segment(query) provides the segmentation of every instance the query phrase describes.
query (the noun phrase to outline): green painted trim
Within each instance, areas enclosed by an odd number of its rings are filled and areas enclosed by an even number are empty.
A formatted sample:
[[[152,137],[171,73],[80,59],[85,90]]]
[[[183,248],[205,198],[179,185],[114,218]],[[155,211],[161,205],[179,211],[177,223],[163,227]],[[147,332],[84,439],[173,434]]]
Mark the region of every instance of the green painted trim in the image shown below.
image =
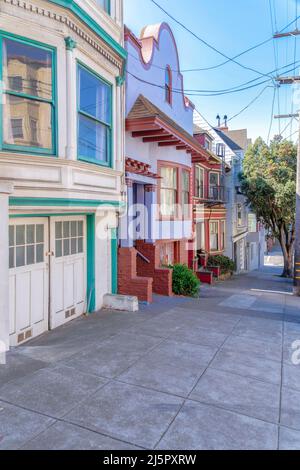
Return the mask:
[[[9,218],[11,219],[18,218],[41,218],[50,217],[79,216],[84,216],[93,214],[90,212],[85,212],[81,213],[75,212],[70,213],[69,212],[65,213],[47,213],[43,214],[39,213],[23,214],[9,214]]]
[[[111,275],[112,279],[111,282],[112,290],[112,294],[117,294],[118,290],[118,244],[117,229],[115,229],[117,228],[111,229]]]
[[[79,116],[82,115],[91,120],[106,127],[109,132],[109,138],[107,151],[108,151],[108,162],[103,162],[81,155],[77,151],[77,158],[79,161],[83,161],[100,166],[103,166],[111,168],[113,167],[113,86],[112,84],[83,63],[77,60],[77,140],[79,137]],[[94,76],[98,80],[99,80],[104,84],[110,87],[110,124],[107,123],[100,120],[86,112],[82,111],[80,108],[80,102],[79,73],[80,69],[82,69]],[[77,145],[77,149],[79,149],[79,145]]]
[[[73,38],[69,36],[70,37],[65,37],[64,39],[66,47],[66,50],[71,51],[72,51],[77,47],[77,43]]]
[[[111,47],[118,55],[121,59],[125,60],[127,57],[127,53],[125,49],[114,39],[84,10],[73,0],[48,0],[52,3],[56,4],[69,10],[74,14],[82,21],[95,33]]]
[[[96,305],[96,298],[95,269],[95,255],[96,257],[95,248],[95,235],[96,231],[95,222],[95,214],[87,215],[86,219],[87,233],[87,312],[90,313],[95,311]]]
[[[93,200],[73,199],[51,198],[44,198],[24,197],[26,198],[18,197],[9,197],[9,206],[34,206],[38,207],[45,206],[51,206],[60,207],[64,206],[69,207],[80,207],[84,206],[96,208],[100,206],[125,207],[125,203],[121,201],[107,201],[99,200],[101,201]]]
[[[11,92],[3,89],[3,84],[0,88],[0,150],[4,149],[9,151],[42,155],[46,155],[57,156],[58,129],[57,92],[57,51],[56,47],[22,36],[10,33],[0,29],[0,83],[3,83],[3,63],[2,59],[3,51],[3,38],[5,38],[43,49],[51,52],[52,58],[52,98],[48,100],[44,98],[37,97],[24,93]],[[39,147],[35,147],[12,145],[3,143],[3,100],[2,95],[5,94],[15,96],[20,96],[25,99],[30,99],[49,104],[51,107],[52,141],[52,149],[44,149]]]

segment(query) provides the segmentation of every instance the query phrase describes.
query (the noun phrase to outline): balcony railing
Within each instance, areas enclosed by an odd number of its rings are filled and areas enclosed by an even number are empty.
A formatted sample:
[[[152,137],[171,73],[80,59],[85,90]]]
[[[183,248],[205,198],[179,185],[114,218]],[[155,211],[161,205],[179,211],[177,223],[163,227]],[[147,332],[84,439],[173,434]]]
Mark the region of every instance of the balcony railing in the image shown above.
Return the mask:
[[[200,199],[204,201],[217,202],[226,202],[225,193],[225,187],[223,186],[203,186],[198,188],[198,192],[196,189],[196,192],[195,197]]]

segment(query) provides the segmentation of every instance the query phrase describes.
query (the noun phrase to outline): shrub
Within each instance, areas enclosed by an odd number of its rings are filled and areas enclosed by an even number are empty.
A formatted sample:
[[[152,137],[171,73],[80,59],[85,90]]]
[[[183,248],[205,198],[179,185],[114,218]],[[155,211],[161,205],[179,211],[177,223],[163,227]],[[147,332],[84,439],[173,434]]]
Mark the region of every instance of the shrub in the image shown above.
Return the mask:
[[[221,255],[216,255],[214,256],[209,256],[207,266],[210,267],[215,266],[219,266],[221,269],[221,274],[225,274],[229,272],[234,272],[235,268],[235,263],[228,257]]]
[[[190,296],[193,297],[197,296],[200,284],[199,280],[192,270],[187,267],[186,265],[182,264],[177,264],[172,267],[173,271],[173,292],[178,295]]]

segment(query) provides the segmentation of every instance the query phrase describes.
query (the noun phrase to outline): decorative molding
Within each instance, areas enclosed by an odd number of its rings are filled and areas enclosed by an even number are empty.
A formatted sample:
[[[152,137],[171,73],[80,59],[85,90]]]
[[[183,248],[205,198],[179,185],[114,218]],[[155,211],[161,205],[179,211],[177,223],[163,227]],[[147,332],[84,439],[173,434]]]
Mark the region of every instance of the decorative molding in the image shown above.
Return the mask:
[[[127,55],[126,51],[87,14],[82,9],[78,10],[79,8],[77,4],[72,0],[67,1],[63,0],[51,0],[51,3],[56,4],[69,10],[76,16],[95,34],[103,41],[103,44],[97,41],[82,28],[78,23],[74,21],[66,14],[63,15],[52,10],[39,7],[38,6],[23,0],[1,0],[5,3],[22,9],[28,12],[54,20],[66,26],[78,36],[85,41],[104,57],[119,69],[122,77],[124,75],[125,65],[124,65]],[[76,4],[78,8],[74,8]]]
[[[127,187],[133,187],[133,180],[129,178],[125,178],[125,180]]]
[[[157,186],[152,184],[148,184],[144,186],[145,190],[145,192],[156,192]]]
[[[73,51],[77,46],[77,45],[76,41],[69,36],[64,38],[66,47],[66,50],[71,51]]]
[[[117,77],[116,78],[116,84],[119,88],[120,87],[125,83],[125,74],[122,75]]]

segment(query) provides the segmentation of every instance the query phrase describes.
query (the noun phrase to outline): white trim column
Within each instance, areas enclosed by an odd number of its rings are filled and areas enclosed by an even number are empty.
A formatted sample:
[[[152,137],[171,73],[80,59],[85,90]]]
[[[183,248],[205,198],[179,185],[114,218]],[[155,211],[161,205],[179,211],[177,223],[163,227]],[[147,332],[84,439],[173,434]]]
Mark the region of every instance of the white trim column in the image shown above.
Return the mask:
[[[76,110],[76,64],[75,64],[73,51],[76,47],[76,42],[70,37],[65,37],[66,51],[66,96],[67,124],[66,122],[67,130],[67,137],[66,158],[69,160],[76,160],[77,158],[76,151],[77,147],[76,136],[76,119],[77,115]]]
[[[9,234],[9,196],[13,191],[13,185],[9,182],[2,181],[4,182],[0,182],[0,256],[1,263],[0,261],[0,356],[2,351],[3,343],[8,351],[9,347]]]

